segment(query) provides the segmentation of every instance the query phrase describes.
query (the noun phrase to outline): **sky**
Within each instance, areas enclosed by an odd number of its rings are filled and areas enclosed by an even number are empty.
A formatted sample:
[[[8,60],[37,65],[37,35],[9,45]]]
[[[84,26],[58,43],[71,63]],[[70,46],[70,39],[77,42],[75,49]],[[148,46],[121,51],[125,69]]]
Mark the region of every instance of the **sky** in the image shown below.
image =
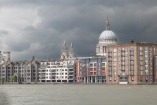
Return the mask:
[[[97,42],[98,44],[100,34],[105,30],[105,25],[106,17],[109,17],[110,26],[111,30],[115,33],[118,39],[118,43],[129,43],[132,37],[135,42],[140,42],[157,43],[157,0],[0,0],[0,51],[11,51],[11,61],[26,60],[30,60],[34,55],[37,60],[46,60],[48,57],[53,60],[55,59],[59,59],[61,54],[61,49],[65,39],[68,49],[72,41],[74,48],[76,57],[90,56],[91,54],[95,55],[95,50]]]

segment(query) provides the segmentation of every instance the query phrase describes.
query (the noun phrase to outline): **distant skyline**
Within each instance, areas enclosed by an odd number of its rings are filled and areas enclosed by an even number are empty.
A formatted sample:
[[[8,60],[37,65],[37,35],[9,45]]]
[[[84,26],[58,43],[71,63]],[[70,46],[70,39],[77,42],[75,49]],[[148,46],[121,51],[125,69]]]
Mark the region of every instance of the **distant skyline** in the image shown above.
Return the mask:
[[[75,51],[75,56],[90,56],[91,54],[95,55],[95,49],[97,42],[98,44],[100,34],[105,30],[105,23],[107,15],[109,18],[111,29],[116,35],[119,43],[129,43],[132,37],[135,42],[142,42],[157,43],[157,0],[2,0],[0,2],[0,51],[11,51],[11,61],[24,60],[30,60],[34,55],[37,60],[46,60],[48,56],[52,59],[60,59],[61,49],[65,39],[68,49],[72,41]]]

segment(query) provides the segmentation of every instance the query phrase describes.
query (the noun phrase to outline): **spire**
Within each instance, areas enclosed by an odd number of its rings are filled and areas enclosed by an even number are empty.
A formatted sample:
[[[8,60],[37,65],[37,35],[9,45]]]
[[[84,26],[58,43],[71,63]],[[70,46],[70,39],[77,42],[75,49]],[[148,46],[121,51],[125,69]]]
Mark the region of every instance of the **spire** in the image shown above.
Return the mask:
[[[63,48],[62,46],[62,51],[61,58],[62,60],[67,58],[67,52],[66,43],[64,39]]]
[[[64,39],[63,47],[62,48],[62,52],[66,53],[67,48],[66,47],[66,43]]]
[[[69,51],[69,58],[73,58],[74,56],[74,50],[72,42],[71,43]]]
[[[107,15],[106,26],[106,30],[110,30],[110,26],[108,18],[108,17]]]
[[[64,39],[63,47],[64,46],[66,46],[66,43]]]
[[[70,48],[73,48],[73,45],[71,41],[71,45]]]

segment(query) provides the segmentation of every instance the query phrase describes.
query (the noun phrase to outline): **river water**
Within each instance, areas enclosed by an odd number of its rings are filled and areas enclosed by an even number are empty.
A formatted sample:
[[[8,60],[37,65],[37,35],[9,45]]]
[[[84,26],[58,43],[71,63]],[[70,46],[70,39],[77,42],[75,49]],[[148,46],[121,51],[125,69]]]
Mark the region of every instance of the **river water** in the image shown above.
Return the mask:
[[[30,84],[26,85],[0,85],[0,105],[157,105],[157,85],[115,85],[95,84],[39,84],[31,85],[33,84]]]

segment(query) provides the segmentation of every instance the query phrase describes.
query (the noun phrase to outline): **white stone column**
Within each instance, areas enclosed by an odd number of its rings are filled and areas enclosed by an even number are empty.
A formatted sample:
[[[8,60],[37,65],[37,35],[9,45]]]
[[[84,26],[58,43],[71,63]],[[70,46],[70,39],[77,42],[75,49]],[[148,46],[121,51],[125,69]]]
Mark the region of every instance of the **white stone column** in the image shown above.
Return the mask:
[[[86,83],[86,77],[82,77],[84,78],[84,83]]]
[[[90,76],[87,76],[87,83],[89,83],[89,78],[88,77]]]
[[[95,83],[97,83],[97,76],[95,76]]]

